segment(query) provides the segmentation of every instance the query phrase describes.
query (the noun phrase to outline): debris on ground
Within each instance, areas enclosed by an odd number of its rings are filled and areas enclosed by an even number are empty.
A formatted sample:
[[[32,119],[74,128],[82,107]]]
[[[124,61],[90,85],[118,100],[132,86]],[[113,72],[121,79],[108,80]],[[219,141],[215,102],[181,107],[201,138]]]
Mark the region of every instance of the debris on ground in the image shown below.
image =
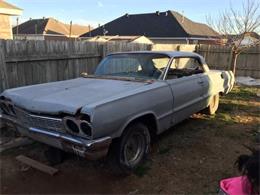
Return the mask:
[[[242,77],[236,77],[236,84],[240,85],[249,86],[253,86],[257,87],[260,86],[260,79],[255,79],[251,77],[244,77],[240,76]]]
[[[28,171],[31,167],[27,165],[22,165],[20,170],[23,172],[24,172]]]
[[[27,157],[23,155],[20,155],[16,157],[17,160],[27,165],[43,172],[48,174],[52,176],[56,174],[59,170],[55,168],[51,167],[40,162]]]
[[[9,142],[12,138],[8,137],[0,137],[0,146],[5,144]]]
[[[4,142],[6,143],[0,145],[0,153],[1,153],[6,150],[19,147],[27,145],[32,144],[34,141],[28,138],[24,137],[21,137],[17,138],[7,142],[3,141]],[[1,139],[3,139],[2,137]]]

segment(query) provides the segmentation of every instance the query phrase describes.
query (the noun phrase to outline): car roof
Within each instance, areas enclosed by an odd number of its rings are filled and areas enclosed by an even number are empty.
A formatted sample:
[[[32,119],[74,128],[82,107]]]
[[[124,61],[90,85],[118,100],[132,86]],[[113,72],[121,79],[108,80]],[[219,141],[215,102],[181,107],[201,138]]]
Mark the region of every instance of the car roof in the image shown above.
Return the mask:
[[[109,54],[108,56],[112,55],[123,54],[158,54],[167,55],[167,56],[172,58],[173,57],[198,57],[202,59],[204,58],[200,55],[196,53],[192,52],[175,51],[131,51],[129,52],[118,52]]]

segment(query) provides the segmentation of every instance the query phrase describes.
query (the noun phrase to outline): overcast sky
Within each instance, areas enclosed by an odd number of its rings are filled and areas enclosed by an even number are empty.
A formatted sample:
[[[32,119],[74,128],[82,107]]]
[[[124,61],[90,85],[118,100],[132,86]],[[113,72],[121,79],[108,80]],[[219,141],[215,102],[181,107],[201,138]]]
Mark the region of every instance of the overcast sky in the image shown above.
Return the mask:
[[[243,0],[6,0],[9,2],[23,9],[24,10],[23,14],[20,18],[20,22],[24,22],[30,18],[52,17],[67,23],[72,20],[75,23],[85,25],[89,24],[95,27],[99,24],[103,24],[119,17],[127,13],[131,14],[142,13],[148,13],[158,11],[174,10],[184,14],[186,16],[192,20],[205,23],[206,15],[216,16],[221,11],[229,8],[230,4],[237,9],[240,8]],[[14,17],[12,21],[16,21]]]

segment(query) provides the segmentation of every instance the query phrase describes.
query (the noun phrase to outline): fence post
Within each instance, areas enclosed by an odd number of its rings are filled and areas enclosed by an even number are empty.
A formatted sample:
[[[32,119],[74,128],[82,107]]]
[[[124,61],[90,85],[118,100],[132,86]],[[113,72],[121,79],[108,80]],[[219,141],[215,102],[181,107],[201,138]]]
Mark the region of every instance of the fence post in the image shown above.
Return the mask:
[[[6,66],[5,66],[6,64],[4,54],[4,50],[3,43],[4,45],[3,41],[0,41],[0,94],[9,86],[6,83]],[[0,118],[0,129],[4,128],[6,125]],[[0,115],[2,112],[0,108],[0,110]]]
[[[0,41],[0,76],[1,82],[0,89],[0,93],[6,89],[8,89],[9,88],[7,75],[6,64],[5,58],[4,47],[4,41]]]

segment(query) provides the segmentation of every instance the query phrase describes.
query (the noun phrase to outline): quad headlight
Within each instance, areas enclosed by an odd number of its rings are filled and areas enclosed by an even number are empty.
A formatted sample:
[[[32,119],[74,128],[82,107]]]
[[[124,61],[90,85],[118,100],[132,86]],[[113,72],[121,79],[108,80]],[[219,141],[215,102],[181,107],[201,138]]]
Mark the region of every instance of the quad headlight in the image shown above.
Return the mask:
[[[73,134],[87,137],[91,137],[92,135],[92,127],[90,123],[90,121],[85,120],[89,118],[90,117],[81,117],[77,118],[71,117],[64,117],[63,119],[64,125],[67,131]]]

